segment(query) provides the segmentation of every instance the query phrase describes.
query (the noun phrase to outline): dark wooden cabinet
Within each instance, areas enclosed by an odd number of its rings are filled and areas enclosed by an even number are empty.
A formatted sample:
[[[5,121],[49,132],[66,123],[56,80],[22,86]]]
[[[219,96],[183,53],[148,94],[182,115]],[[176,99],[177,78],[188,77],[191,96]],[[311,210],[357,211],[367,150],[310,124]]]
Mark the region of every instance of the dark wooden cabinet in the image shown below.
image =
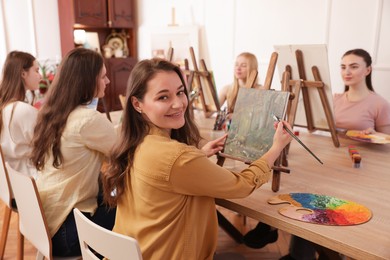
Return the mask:
[[[108,27],[107,6],[107,0],[74,0],[74,7],[75,23],[86,26],[101,27]]]
[[[134,26],[134,12],[133,1],[115,0],[74,0],[75,19],[75,23],[86,26],[103,27],[109,27],[130,28]]]
[[[106,60],[106,64],[108,73],[107,75],[110,80],[110,84],[107,87],[105,92],[106,94],[106,100],[105,98],[107,108],[111,111],[121,110],[122,108],[119,98],[119,94],[125,95],[127,86],[128,77],[136,62],[136,59],[132,58],[112,58]]]
[[[117,58],[106,58],[105,62],[107,70],[107,75],[111,82],[106,88],[105,103],[107,111],[120,110],[119,94],[125,95],[127,80],[132,69],[137,61],[136,31],[135,0],[58,0],[59,21],[60,25],[61,47],[62,57],[71,50],[76,47],[73,36],[74,29],[83,29],[88,32],[96,32],[99,38],[100,48],[103,54],[102,46],[106,44],[106,39],[115,32],[126,36],[123,37],[126,48],[125,57]],[[100,101],[98,108],[101,111],[105,111]]]
[[[114,0],[108,0],[110,8],[108,9],[109,26],[116,27],[127,27],[131,28],[134,27],[135,15],[134,5],[131,3],[134,1]]]

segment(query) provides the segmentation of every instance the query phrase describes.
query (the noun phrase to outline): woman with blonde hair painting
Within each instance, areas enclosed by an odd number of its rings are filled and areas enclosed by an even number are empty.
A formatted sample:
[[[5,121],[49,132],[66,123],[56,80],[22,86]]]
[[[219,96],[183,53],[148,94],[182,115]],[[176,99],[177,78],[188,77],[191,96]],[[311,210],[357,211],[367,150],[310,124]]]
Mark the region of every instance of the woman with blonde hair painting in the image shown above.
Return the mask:
[[[234,79],[233,83],[225,86],[219,93],[219,102],[221,106],[226,102],[227,104],[227,113],[233,113],[238,93],[240,87],[245,87],[252,71],[258,71],[258,62],[256,57],[254,54],[247,52],[243,52],[237,56],[235,63],[234,70]],[[255,88],[263,87],[256,81],[254,85]]]

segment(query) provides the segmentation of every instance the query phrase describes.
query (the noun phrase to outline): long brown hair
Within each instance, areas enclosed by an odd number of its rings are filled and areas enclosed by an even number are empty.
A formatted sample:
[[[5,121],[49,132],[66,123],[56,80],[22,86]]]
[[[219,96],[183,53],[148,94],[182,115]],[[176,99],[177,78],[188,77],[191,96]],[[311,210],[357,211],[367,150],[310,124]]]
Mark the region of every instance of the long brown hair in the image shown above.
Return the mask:
[[[44,105],[38,114],[37,123],[34,130],[33,145],[31,159],[38,171],[43,169],[46,161],[46,157],[51,150],[54,159],[53,166],[59,168],[63,161],[63,159],[60,148],[61,146],[61,137],[69,115],[77,106],[90,104],[96,92],[97,86],[98,78],[103,67],[103,59],[101,55],[94,51],[82,48],[76,48],[68,53],[59,66],[57,73],[47,95],[48,95]]]
[[[365,62],[367,67],[369,67],[372,65],[372,61],[371,57],[369,53],[363,49],[353,49],[348,51],[341,57],[344,57],[348,55],[355,55],[361,57]],[[372,69],[369,74],[366,76],[365,80],[367,87],[369,90],[374,92],[374,88],[373,87],[371,77],[372,73]],[[345,92],[349,90],[349,86],[345,85]]]
[[[27,72],[34,65],[35,57],[29,53],[17,51],[11,51],[7,56],[4,65],[2,75],[2,79],[0,83],[0,135],[3,127],[3,120],[2,113],[4,108],[10,103],[17,101],[25,101],[26,97],[26,91],[22,77],[22,73],[23,71]]]
[[[118,198],[124,191],[124,181],[125,175],[129,174],[134,162],[134,153],[137,148],[149,131],[149,124],[140,113],[136,111],[131,102],[131,98],[135,96],[138,100],[142,100],[148,90],[147,87],[148,82],[154,78],[156,74],[163,71],[168,72],[175,72],[179,77],[183,85],[186,86],[182,72],[179,67],[163,59],[152,59],[150,60],[143,60],[136,64],[131,73],[127,85],[126,104],[124,109],[122,125],[120,136],[111,153],[110,158],[110,164],[107,170],[103,175],[102,180],[104,197],[106,202],[111,206],[115,206]],[[201,138],[199,131],[190,114],[188,106],[185,112],[185,122],[184,126],[178,129],[172,129],[171,134],[171,138],[186,144],[198,146]],[[112,196],[112,190],[116,190],[116,196]],[[185,93],[188,99],[188,93],[185,87]]]
[[[233,86],[227,94],[227,102],[228,112],[231,113],[233,112],[237,97],[240,86],[239,84],[239,80],[234,76]],[[258,70],[258,62],[256,57],[254,54],[247,52],[243,52],[236,57],[243,57],[247,60],[248,64],[246,79],[248,80],[250,73],[254,70]]]

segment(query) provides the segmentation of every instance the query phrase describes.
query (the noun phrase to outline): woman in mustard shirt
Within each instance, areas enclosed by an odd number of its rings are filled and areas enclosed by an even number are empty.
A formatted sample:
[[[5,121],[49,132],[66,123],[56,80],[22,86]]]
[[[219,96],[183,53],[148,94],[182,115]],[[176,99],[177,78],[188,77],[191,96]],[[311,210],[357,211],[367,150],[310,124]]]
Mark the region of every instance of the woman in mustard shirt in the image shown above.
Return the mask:
[[[138,239],[144,259],[213,259],[217,244],[218,225],[214,198],[239,198],[246,197],[270,179],[272,165],[284,147],[291,141],[291,137],[283,130],[283,123],[278,123],[272,148],[261,158],[255,161],[247,168],[240,173],[235,173],[219,166],[207,157],[219,150],[220,139],[210,143],[202,150],[197,148],[201,139],[199,132],[190,114],[188,103],[188,94],[182,72],[179,67],[167,61],[158,59],[140,61],[133,69],[129,78],[122,127],[120,137],[111,154],[111,165],[102,180],[105,199],[112,206],[118,205],[114,231]]]

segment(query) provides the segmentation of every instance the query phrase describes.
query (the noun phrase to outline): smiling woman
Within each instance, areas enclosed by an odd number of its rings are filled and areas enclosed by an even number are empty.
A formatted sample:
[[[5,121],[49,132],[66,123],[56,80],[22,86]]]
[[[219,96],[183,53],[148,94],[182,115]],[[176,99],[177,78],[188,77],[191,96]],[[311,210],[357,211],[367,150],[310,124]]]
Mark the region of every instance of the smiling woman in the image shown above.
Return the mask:
[[[270,168],[284,147],[291,141],[291,137],[284,133],[280,122],[274,138],[274,144],[270,151],[239,174],[229,171],[206,158],[222,150],[226,135],[208,143],[200,149],[198,148],[201,139],[199,131],[190,113],[188,105],[188,95],[183,74],[179,67],[163,59],[153,59],[140,61],[132,70],[127,87],[127,103],[125,107],[120,138],[112,150],[109,167],[102,177],[105,200],[112,206],[117,205],[118,213],[113,231],[136,238],[139,243],[144,259],[213,259],[217,242],[217,219],[215,198],[235,198],[247,196],[270,178]],[[129,224],[129,219],[138,223],[137,225]],[[111,195],[115,188],[116,196]]]
[[[161,129],[165,131],[170,135],[172,129],[180,129],[185,123],[184,114],[188,105],[188,100],[184,91],[185,87],[179,76],[174,72],[158,72],[147,84],[147,92],[142,100],[141,100],[134,96],[131,97],[132,104],[136,109],[144,118],[144,119],[157,126]]]

